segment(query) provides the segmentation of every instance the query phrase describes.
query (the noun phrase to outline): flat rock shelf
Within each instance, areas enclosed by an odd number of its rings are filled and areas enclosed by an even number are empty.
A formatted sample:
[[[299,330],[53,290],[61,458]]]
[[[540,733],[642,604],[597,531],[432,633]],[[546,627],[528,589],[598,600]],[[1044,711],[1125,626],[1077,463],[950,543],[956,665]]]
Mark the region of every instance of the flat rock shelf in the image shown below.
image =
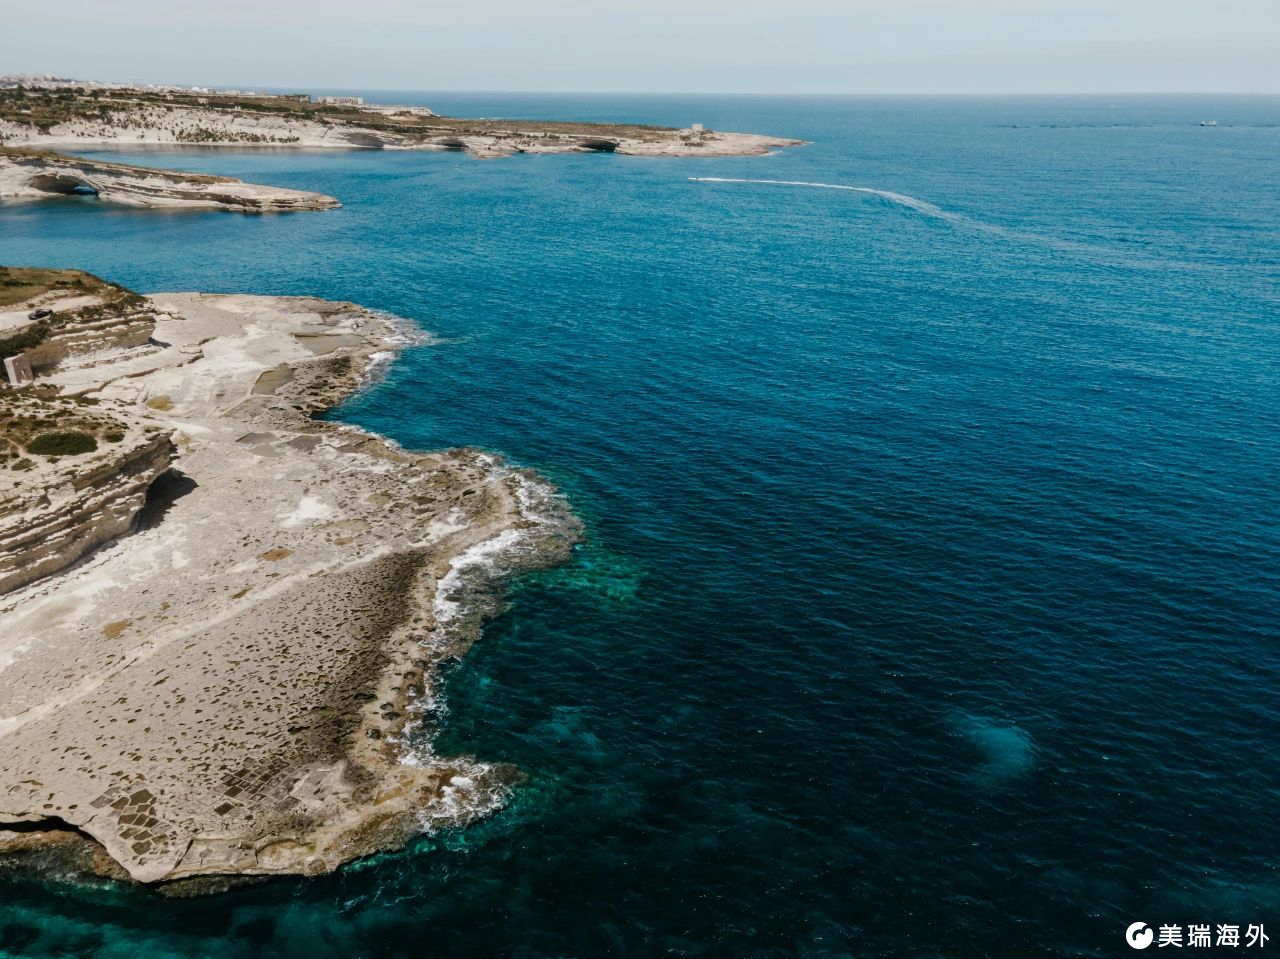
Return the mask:
[[[145,344],[110,347],[62,361],[38,377],[38,388],[91,404],[95,416],[117,415],[129,444],[153,449],[144,476],[160,473],[107,540],[70,567],[0,594],[0,768],[7,770],[0,797],[0,853],[56,852],[88,871],[185,892],[215,888],[228,877],[324,873],[358,856],[396,848],[431,822],[460,821],[486,807],[519,775],[513,769],[434,755],[420,725],[443,659],[457,655],[475,638],[497,575],[559,561],[579,534],[577,525],[547,483],[475,449],[413,454],[371,434],[316,417],[359,386],[374,356],[398,349],[405,341],[392,319],[349,304],[309,299],[182,293],[150,296],[155,332]],[[22,490],[62,468],[75,488],[74,454],[35,468],[0,470],[0,520],[15,530],[26,520]],[[498,564],[469,562],[477,551],[506,557]]]

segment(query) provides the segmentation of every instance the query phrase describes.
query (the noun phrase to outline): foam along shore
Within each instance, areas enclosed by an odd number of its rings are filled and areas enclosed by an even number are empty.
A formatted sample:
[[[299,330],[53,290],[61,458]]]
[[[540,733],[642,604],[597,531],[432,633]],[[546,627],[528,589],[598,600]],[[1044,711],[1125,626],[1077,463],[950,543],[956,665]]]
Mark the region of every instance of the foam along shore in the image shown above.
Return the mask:
[[[167,144],[366,149],[459,150],[487,159],[522,153],[602,152],[646,156],[744,156],[765,154],[780,148],[802,145],[802,140],[760,134],[711,130],[696,122],[682,129],[644,124],[442,117],[427,108],[315,101],[304,95],[255,95],[174,89],[162,90],[68,81],[51,86],[0,87],[0,144],[81,149],[93,145],[153,146]]]
[[[104,201],[132,206],[174,208],[212,208],[251,213],[333,209],[341,205],[335,198],[318,193],[246,183],[233,178],[158,169],[88,159],[44,151],[0,147],[0,200],[38,200],[78,194],[93,195]]]
[[[492,807],[517,774],[508,768],[435,755],[422,722],[435,697],[439,662],[457,655],[474,639],[497,576],[562,560],[578,531],[562,503],[541,479],[472,449],[416,454],[358,429],[314,418],[359,386],[372,361],[404,346],[404,330],[388,318],[353,305],[310,299],[176,293],[149,296],[155,329],[146,342],[67,356],[26,388],[124,423],[110,448],[152,442],[154,456],[174,458],[148,491],[131,531],[67,567],[0,596],[0,853],[55,858],[71,866],[185,893],[218,887],[218,877],[325,873],[358,856],[396,848],[431,824],[458,822]],[[44,456],[38,468],[0,461],[0,547],[25,548],[12,513],[24,483],[45,483],[54,499],[77,490],[76,455]]]

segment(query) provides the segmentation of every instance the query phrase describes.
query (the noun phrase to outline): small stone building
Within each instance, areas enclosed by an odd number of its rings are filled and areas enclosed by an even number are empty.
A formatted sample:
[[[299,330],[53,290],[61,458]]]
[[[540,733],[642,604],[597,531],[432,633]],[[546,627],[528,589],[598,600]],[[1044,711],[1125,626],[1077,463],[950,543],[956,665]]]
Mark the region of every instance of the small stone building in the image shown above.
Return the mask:
[[[4,358],[3,362],[6,375],[9,382],[14,388],[30,385],[34,380],[34,374],[29,355],[25,352],[14,356]]]

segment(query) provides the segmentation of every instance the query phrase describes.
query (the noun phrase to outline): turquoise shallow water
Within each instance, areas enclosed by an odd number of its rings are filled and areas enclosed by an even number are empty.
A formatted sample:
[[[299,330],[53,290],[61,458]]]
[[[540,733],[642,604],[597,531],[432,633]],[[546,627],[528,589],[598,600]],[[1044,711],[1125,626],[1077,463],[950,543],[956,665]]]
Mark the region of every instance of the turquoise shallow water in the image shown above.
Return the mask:
[[[814,145],[765,159],[651,160],[610,156],[532,157],[481,163],[455,154],[156,153],[137,159],[333,193],[347,205],[335,213],[271,217],[113,210],[84,201],[0,209],[0,261],[83,267],[138,288],[322,294],[400,313],[439,335],[336,414],[419,447],[475,443],[542,470],[565,490],[590,532],[573,565],[515,583],[510,607],[450,678],[442,748],[519,764],[531,777],[499,815],[333,877],[268,885],[198,902],[0,878],[0,953],[47,956],[1096,956],[1121,954],[1128,923],[1272,923],[1280,930],[1277,832],[1280,713],[1280,405],[1280,103],[1270,98],[1046,99],[629,98],[395,95],[457,113],[702,123],[810,138]],[[690,179],[784,180],[885,192]]]

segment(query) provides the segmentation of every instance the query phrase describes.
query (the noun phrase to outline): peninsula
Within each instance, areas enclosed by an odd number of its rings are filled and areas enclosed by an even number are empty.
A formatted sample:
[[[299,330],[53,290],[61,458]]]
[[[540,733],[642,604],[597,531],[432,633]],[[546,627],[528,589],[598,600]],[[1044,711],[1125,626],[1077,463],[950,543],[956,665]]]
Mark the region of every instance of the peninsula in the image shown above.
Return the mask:
[[[332,209],[341,205],[335,198],[318,193],[245,183],[233,178],[165,170],[74,157],[47,151],[0,147],[0,199],[34,200],[73,195],[93,195],[101,200],[131,206],[177,208],[211,208],[250,213]]]
[[[0,268],[0,353],[22,359],[18,388],[0,384],[0,623],[0,852],[183,893],[210,890],[236,876],[324,873],[355,857],[398,847],[431,823],[457,823],[490,808],[518,775],[513,769],[433,753],[431,723],[440,662],[460,654],[477,634],[497,576],[562,560],[579,531],[560,499],[542,479],[471,448],[420,454],[322,416],[414,336],[404,323],[357,306],[306,298],[176,293],[145,296],[75,271]]]
[[[695,123],[683,129],[648,125],[443,117],[424,107],[367,105],[357,98],[223,92],[174,87],[148,88],[70,81],[0,79],[0,145],[63,148],[115,145],[150,146],[170,144],[335,148],[460,150],[485,159],[523,153],[602,152],[648,156],[741,156],[765,154],[777,148],[800,145],[803,141],[757,134],[713,131]]]

